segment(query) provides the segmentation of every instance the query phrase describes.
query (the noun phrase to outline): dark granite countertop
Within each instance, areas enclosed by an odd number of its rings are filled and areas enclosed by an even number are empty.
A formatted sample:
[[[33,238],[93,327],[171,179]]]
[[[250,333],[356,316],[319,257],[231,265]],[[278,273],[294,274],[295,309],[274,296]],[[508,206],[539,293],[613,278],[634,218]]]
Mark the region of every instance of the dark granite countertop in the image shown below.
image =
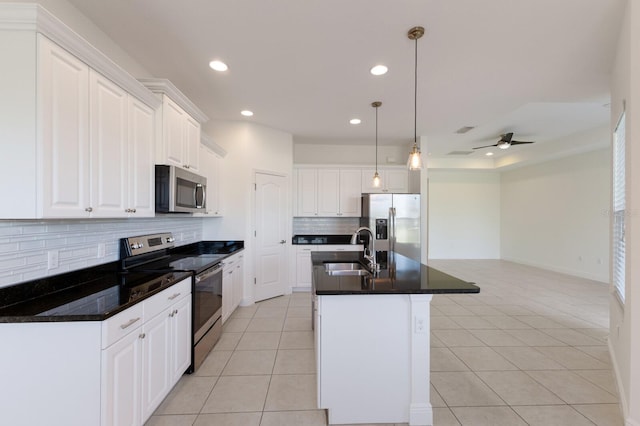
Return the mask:
[[[292,244],[297,245],[311,245],[309,244],[317,245],[334,244],[332,245],[350,244],[351,234],[336,234],[332,235],[294,235],[292,240]]]
[[[173,271],[173,282],[160,281],[151,283],[142,293],[138,286],[134,292],[133,287],[143,283],[147,283],[163,274],[144,272],[133,272],[121,273],[120,268],[120,261],[105,264],[0,288],[0,323],[21,322],[88,321],[102,321],[177,283],[190,276],[192,272]],[[212,254],[229,256],[244,249],[244,241],[203,241],[172,249],[170,254],[188,256]]]
[[[324,263],[339,263],[356,262],[367,265],[362,252],[350,251],[336,251],[334,252],[312,252],[311,257],[313,268],[313,289],[317,295],[345,295],[368,294],[437,294],[460,293],[480,293],[480,288],[472,283],[467,282],[394,252],[378,252],[378,258],[382,260],[381,269],[378,273],[372,276],[330,276],[325,271]]]

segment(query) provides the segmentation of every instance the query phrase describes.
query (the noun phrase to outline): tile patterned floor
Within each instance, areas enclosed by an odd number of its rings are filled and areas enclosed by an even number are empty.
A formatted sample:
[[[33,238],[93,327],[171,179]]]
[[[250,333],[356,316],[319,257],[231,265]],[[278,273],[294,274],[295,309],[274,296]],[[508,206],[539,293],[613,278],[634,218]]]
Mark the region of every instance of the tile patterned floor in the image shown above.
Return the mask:
[[[475,295],[435,295],[432,304],[431,396],[435,426],[462,425],[623,426],[606,340],[608,332],[608,288],[604,284],[503,261],[491,260],[457,261],[431,261],[431,266],[480,285],[482,293]],[[175,425],[208,426],[326,426],[325,411],[315,409],[316,395],[315,370],[309,294],[295,293],[259,303],[251,307],[238,308],[224,326],[223,337],[195,375],[184,376],[148,422],[149,426]]]

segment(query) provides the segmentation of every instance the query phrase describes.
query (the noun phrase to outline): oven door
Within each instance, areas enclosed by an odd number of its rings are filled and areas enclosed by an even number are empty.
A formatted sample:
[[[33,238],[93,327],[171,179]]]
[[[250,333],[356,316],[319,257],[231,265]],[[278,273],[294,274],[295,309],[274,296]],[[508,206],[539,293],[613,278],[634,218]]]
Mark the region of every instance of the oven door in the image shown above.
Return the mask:
[[[194,344],[197,344],[216,322],[221,318],[222,306],[222,264],[220,263],[200,273],[195,276],[194,297]]]

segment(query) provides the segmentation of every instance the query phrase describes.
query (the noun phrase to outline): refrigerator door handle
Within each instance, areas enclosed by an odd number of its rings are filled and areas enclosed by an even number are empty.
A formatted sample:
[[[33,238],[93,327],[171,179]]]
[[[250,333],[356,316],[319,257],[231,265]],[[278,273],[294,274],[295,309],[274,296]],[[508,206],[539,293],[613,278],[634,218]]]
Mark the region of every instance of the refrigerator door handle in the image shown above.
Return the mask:
[[[390,207],[389,210],[389,248],[391,251],[395,251],[396,229],[396,210],[394,207]]]

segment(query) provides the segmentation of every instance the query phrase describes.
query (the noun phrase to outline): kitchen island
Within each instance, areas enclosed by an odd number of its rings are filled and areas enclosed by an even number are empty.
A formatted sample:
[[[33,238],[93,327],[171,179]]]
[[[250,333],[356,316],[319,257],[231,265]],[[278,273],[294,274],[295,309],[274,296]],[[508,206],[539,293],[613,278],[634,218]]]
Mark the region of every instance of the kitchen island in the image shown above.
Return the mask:
[[[313,319],[315,339],[318,392],[318,407],[327,409],[329,424],[386,423],[408,423],[412,425],[433,425],[433,415],[430,400],[430,303],[433,294],[479,293],[479,287],[393,252],[381,252],[377,254],[382,269],[374,274],[366,269],[367,261],[361,252],[312,252],[313,276]],[[331,272],[332,267],[346,272]]]

